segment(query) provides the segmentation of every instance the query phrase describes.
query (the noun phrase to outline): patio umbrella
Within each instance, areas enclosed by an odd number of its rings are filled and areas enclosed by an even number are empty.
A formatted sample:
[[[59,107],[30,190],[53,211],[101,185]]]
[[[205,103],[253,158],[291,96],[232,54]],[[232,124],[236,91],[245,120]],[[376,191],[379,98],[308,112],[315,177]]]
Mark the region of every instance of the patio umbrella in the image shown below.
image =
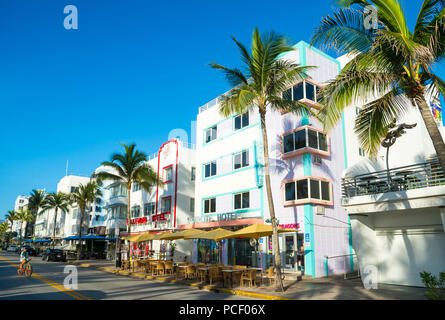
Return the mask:
[[[184,239],[194,239],[192,238],[199,239],[207,239],[211,240],[218,241],[224,238],[225,237],[232,235],[234,232],[224,229],[220,228],[209,231],[190,235],[188,235],[184,236]]]
[[[139,238],[140,237],[143,235],[133,235],[131,236],[122,237],[123,240],[127,240],[133,242],[137,242]]]
[[[219,243],[219,246],[221,246],[220,242],[224,237],[231,236],[234,232],[224,229],[220,228],[209,231],[200,233],[194,235],[190,235],[184,236],[184,239],[205,239],[212,240]],[[218,262],[222,262],[222,258],[221,256],[222,252],[220,251],[218,255]]]
[[[204,231],[193,228],[182,231],[173,233],[164,233],[161,237],[160,235],[159,240],[167,240],[186,239],[184,238],[189,236],[192,237],[187,239],[193,239],[195,235],[196,236],[200,234],[206,232]]]
[[[162,234],[155,234],[145,233],[147,234],[143,234],[138,238],[138,242],[146,241],[151,240],[155,240],[155,238],[160,236]]]
[[[273,233],[272,225],[256,224],[254,224],[249,226],[232,233],[232,234],[225,236],[219,239],[224,239],[237,237],[254,238],[254,239],[259,240],[259,238],[272,235]],[[299,230],[293,229],[278,228],[278,233],[293,232],[295,232]]]

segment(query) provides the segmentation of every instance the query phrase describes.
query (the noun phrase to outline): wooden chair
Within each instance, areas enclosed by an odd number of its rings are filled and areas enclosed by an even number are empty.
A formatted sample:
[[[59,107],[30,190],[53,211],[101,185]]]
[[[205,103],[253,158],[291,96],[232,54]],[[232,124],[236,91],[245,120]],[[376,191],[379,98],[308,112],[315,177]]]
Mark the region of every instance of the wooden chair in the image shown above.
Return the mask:
[[[241,276],[240,281],[240,286],[242,286],[244,285],[244,281],[249,281],[249,287],[251,287],[256,284],[256,274],[257,274],[256,270],[245,270]]]
[[[276,278],[275,277],[274,267],[273,266],[271,267],[267,270],[267,275],[266,273],[265,278],[269,279],[269,285],[272,285],[272,281],[275,285]]]
[[[222,280],[222,273],[220,269],[216,267],[213,267],[209,269],[209,282],[211,286],[214,281],[216,281],[217,282]]]
[[[158,262],[156,265],[156,270],[155,268],[156,275],[164,275],[165,273],[164,264],[162,262]]]
[[[241,281],[241,276],[243,272],[242,271],[247,268],[247,266],[235,265],[232,268],[232,269],[241,271],[240,272],[236,272],[232,273],[232,283],[240,283]]]
[[[196,279],[197,275],[196,266],[194,265],[188,265],[186,269],[186,273],[185,275],[186,279]]]
[[[224,270],[231,270],[231,268],[226,266],[220,268],[220,271],[222,275],[223,281],[223,285],[226,286],[226,283],[231,284],[232,274],[228,272],[221,272]]]
[[[201,282],[205,282],[206,280],[207,275],[207,271],[205,270],[199,270],[199,268],[205,267],[203,266],[197,266],[197,269]]]
[[[171,261],[166,261],[164,265],[165,269],[165,274],[171,273],[169,274],[173,275],[173,262]]]

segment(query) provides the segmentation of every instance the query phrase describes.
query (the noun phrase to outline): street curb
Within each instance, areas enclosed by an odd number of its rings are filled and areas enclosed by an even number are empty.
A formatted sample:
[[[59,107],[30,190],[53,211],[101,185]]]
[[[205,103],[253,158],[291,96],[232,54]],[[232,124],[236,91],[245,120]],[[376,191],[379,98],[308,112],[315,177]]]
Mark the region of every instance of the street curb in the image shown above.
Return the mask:
[[[72,261],[68,263],[79,265],[83,267],[90,267],[104,271],[120,275],[125,275],[140,278],[147,280],[154,280],[178,284],[186,285],[197,288],[201,290],[206,290],[219,293],[226,293],[234,295],[238,295],[250,297],[257,298],[265,300],[295,300],[293,299],[271,295],[249,292],[241,290],[237,290],[225,288],[216,288],[209,285],[204,285],[197,283],[189,283],[181,280],[162,278],[160,277],[147,275],[139,273],[121,270],[116,269],[107,267],[98,267],[88,264]]]

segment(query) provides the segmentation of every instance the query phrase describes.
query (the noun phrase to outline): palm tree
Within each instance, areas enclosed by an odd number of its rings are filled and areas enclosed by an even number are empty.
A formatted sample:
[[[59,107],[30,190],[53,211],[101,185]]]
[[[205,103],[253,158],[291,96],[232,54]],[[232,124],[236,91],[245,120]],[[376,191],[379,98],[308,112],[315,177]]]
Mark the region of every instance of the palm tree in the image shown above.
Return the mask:
[[[445,57],[445,0],[424,0],[417,19],[414,29],[410,31],[405,13],[399,0],[338,0],[342,7],[334,15],[323,18],[321,25],[313,35],[312,44],[329,49],[334,47],[340,54],[348,53],[354,56],[337,77],[323,90],[324,106],[320,114],[328,131],[340,120],[343,109],[353,104],[364,106],[357,116],[355,127],[355,131],[363,148],[374,158],[377,153],[381,142],[387,133],[392,123],[400,119],[412,107],[419,110],[431,139],[441,166],[445,171],[445,145],[425,98],[425,94],[434,94],[438,97],[445,94],[445,81],[434,73],[434,69]],[[375,24],[373,28],[369,28],[370,15],[369,10],[371,4],[376,9]]]
[[[137,150],[135,144],[128,145],[122,144],[125,149],[125,153],[123,154],[116,153],[111,156],[111,161],[102,162],[102,166],[112,169],[114,173],[104,171],[100,171],[94,174],[93,177],[99,179],[97,181],[110,180],[124,183],[127,189],[127,233],[131,235],[131,192],[132,184],[136,182],[147,192],[151,192],[152,186],[158,182],[159,183],[157,174],[151,166],[146,162],[147,158],[146,154]],[[128,242],[127,253],[130,254],[130,242]]]
[[[42,207],[42,213],[45,211],[52,209],[55,210],[54,222],[52,243],[54,249],[55,243],[56,225],[58,210],[60,210],[64,212],[68,212],[68,208],[71,203],[71,201],[69,195],[62,192],[59,192],[55,193],[51,193],[46,196],[46,198],[45,202]]]
[[[100,191],[99,186],[96,182],[91,181],[84,185],[81,184],[75,191],[70,194],[72,202],[76,203],[81,213],[80,223],[79,230],[79,244],[77,251],[77,260],[81,260],[80,259],[82,252],[82,230],[84,218],[88,207],[98,200],[98,198],[102,196],[102,192]]]
[[[8,212],[5,217],[6,217],[6,218],[10,224],[10,227],[12,231],[13,222],[17,220],[16,217],[16,212],[13,210],[12,210],[8,211]]]
[[[28,207],[30,211],[34,216],[35,220],[42,212],[38,212],[43,206],[45,202],[46,194],[45,190],[41,190],[33,189],[31,193],[30,194],[29,202],[28,203]],[[35,223],[34,226],[33,235],[35,235]]]
[[[234,87],[229,93],[221,97],[220,113],[226,117],[232,114],[243,113],[252,107],[258,109],[260,115],[263,140],[266,189],[271,220],[273,228],[274,256],[274,262],[276,271],[277,285],[276,290],[284,291],[281,276],[281,261],[276,220],[269,173],[269,153],[266,122],[266,115],[267,109],[296,113],[301,116],[306,116],[312,114],[310,108],[298,102],[283,99],[282,92],[290,86],[303,79],[308,77],[306,72],[310,67],[298,65],[282,59],[278,59],[281,54],[294,50],[287,42],[283,36],[273,32],[260,36],[257,27],[253,33],[250,52],[232,36],[232,38],[240,50],[242,61],[245,65],[245,73],[238,69],[230,69],[215,63],[210,64],[211,68],[222,70],[230,84]]]
[[[20,208],[18,212],[15,213],[16,220],[18,220],[21,222],[20,229],[20,239],[22,239],[22,232],[23,226],[25,222],[27,223],[33,221],[34,217],[29,211],[26,207],[26,209],[22,207],[23,208]]]

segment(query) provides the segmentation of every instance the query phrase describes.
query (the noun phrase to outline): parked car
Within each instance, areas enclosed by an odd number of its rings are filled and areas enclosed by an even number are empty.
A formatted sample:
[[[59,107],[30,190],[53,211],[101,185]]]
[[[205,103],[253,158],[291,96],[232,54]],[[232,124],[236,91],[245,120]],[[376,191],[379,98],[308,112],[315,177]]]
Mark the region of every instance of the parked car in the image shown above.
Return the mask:
[[[17,252],[19,248],[18,247],[14,245],[10,245],[9,247],[8,245],[7,252]]]
[[[42,260],[45,261],[61,261],[66,262],[66,254],[63,250],[59,249],[47,249],[42,255]]]

